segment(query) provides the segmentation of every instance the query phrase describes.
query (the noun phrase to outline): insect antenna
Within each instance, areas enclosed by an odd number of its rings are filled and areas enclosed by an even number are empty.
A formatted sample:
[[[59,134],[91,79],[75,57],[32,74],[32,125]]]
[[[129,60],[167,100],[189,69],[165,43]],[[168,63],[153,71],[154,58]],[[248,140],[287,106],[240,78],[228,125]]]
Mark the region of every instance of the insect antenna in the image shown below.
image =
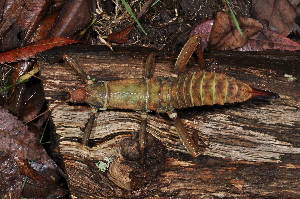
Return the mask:
[[[61,87],[60,86],[56,84],[43,79],[44,78],[41,78],[35,75],[31,75],[31,76],[36,78],[47,84],[48,84],[56,88],[61,89],[63,88]]]
[[[32,118],[24,123],[23,124],[22,126],[26,125],[36,119],[53,110],[60,105],[64,104],[65,103],[67,102],[66,101],[59,103],[54,106],[54,107],[50,109],[49,107],[48,110],[44,111],[43,113],[39,114],[36,116]]]

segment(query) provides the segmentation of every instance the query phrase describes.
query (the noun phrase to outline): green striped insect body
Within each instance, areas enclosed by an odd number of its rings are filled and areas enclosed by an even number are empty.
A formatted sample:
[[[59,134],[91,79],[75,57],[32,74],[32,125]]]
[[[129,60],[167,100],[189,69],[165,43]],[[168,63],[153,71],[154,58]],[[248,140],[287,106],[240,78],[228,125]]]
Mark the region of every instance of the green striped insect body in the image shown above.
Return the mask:
[[[184,144],[191,155],[195,157],[201,153],[198,144],[190,136],[183,126],[182,122],[177,116],[175,109],[178,109],[197,106],[208,105],[242,102],[255,97],[276,97],[276,94],[251,88],[250,86],[232,77],[228,77],[224,74],[209,72],[199,71],[184,74],[179,77],[136,78],[110,81],[103,81],[90,84],[83,88],[76,88],[70,91],[70,97],[69,101],[75,103],[86,103],[101,110],[112,109],[127,109],[131,110],[149,112],[149,111],[166,112],[173,121],[178,134]],[[146,144],[141,144],[143,149]]]
[[[69,101],[75,103],[86,103],[101,110],[112,109],[125,109],[146,112],[154,111],[167,113],[170,119],[172,119],[177,132],[186,148],[193,157],[199,156],[200,152],[198,142],[194,141],[184,127],[183,123],[177,116],[176,109],[198,106],[231,103],[242,102],[252,98],[274,98],[279,96],[277,94],[252,88],[248,85],[234,78],[218,73],[201,71],[184,73],[186,64],[199,43],[199,37],[193,36],[188,41],[183,48],[175,64],[175,68],[180,75],[177,77],[173,76],[167,77],[153,77],[153,72],[155,55],[152,52],[148,57],[145,64],[145,77],[110,81],[90,82],[87,77],[77,64],[68,57],[63,58],[79,74],[82,79],[86,79],[86,86],[69,91]],[[145,146],[146,116],[142,120],[141,130],[139,134],[140,150],[142,155]],[[90,131],[84,134],[83,144],[85,145],[89,136]]]
[[[175,77],[161,77],[148,79],[146,78],[139,78],[99,82],[89,85],[84,88],[77,88],[71,91],[70,101],[74,103],[87,103],[102,110],[111,109],[119,109],[140,110],[148,112],[151,111],[165,112],[183,108],[206,105],[212,105],[216,104],[223,105],[226,103],[242,102],[252,98],[259,94],[257,89],[253,89],[248,85],[234,78],[219,73],[198,71],[194,72],[188,73],[177,78]]]

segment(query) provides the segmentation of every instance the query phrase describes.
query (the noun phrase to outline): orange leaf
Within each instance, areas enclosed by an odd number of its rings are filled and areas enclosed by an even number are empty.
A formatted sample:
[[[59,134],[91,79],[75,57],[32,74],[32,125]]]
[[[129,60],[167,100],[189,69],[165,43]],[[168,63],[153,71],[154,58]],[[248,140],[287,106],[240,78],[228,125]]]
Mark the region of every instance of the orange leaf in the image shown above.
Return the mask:
[[[0,63],[11,62],[16,62],[19,60],[27,60],[30,58],[34,58],[37,53],[45,51],[56,46],[61,46],[69,44],[81,42],[65,38],[55,37],[56,38],[52,38],[41,40],[35,43],[25,46],[9,51],[0,54]]]
[[[127,41],[129,38],[130,32],[134,25],[134,23],[133,23],[124,29],[118,32],[114,32],[109,35],[108,36],[107,40],[111,42],[119,43],[123,43],[127,42]]]

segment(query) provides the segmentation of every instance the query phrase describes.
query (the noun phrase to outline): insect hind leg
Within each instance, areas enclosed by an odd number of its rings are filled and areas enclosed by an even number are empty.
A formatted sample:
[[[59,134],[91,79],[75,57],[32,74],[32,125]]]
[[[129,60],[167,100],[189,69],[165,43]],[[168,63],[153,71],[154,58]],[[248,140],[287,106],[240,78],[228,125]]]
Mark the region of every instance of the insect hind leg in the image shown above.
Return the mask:
[[[203,69],[205,64],[204,62],[202,48],[200,42],[200,38],[196,35],[191,36],[184,46],[179,54],[176,62],[175,65],[176,74],[183,73],[188,62],[195,50],[198,58],[198,61],[200,65],[200,69]]]
[[[191,155],[193,157],[197,157],[199,154],[200,156],[200,149],[198,143],[198,141],[193,140],[185,128],[180,118],[178,118],[178,115],[176,111],[174,110],[167,112],[168,115],[170,119],[172,119],[174,123],[174,125],[179,136],[186,148]]]

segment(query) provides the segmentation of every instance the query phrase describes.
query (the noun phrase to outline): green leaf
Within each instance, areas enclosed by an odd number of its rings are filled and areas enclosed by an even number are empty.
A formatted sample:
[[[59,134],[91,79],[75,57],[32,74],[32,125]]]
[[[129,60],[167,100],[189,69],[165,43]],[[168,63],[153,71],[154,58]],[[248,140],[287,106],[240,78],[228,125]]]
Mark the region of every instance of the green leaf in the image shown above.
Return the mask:
[[[150,6],[153,6],[159,2],[161,0],[157,0]]]
[[[146,36],[147,34],[141,25],[136,17],[132,11],[130,7],[125,0],[121,0],[121,1],[125,7],[126,9],[130,14],[139,27],[143,32]]]
[[[226,0],[227,5],[229,9],[231,15],[235,25],[238,31],[242,36],[243,37],[244,37],[243,32],[242,32],[236,17],[232,9],[231,10],[230,2],[229,4],[228,0]]]

